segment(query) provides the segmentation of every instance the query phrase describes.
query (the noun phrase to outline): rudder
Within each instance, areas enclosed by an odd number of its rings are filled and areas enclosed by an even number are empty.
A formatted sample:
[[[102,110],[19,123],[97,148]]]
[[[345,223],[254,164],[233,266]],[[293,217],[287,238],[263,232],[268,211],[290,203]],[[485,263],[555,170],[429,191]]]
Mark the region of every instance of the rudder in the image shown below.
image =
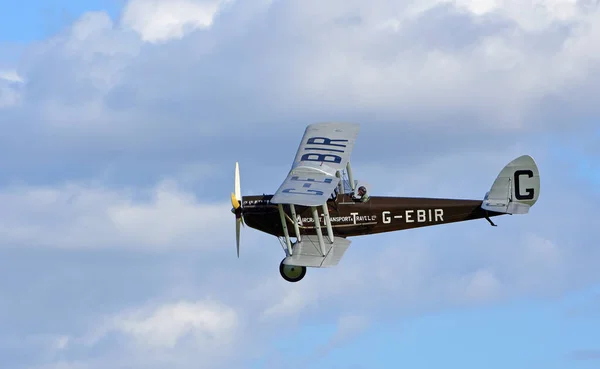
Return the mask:
[[[486,193],[481,207],[485,210],[501,213],[510,214],[524,214],[528,213],[530,207],[534,205],[539,197],[540,183],[539,170],[533,158],[528,155],[524,155],[515,159],[504,167],[494,182],[489,192]]]

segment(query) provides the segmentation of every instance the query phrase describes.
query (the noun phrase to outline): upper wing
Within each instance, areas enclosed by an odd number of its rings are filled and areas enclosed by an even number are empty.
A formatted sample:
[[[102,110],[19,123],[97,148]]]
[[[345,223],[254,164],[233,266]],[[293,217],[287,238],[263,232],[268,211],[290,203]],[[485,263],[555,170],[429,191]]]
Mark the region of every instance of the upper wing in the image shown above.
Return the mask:
[[[309,206],[317,206],[325,203],[340,181],[337,177],[315,172],[315,173],[296,174],[290,173],[272,198],[271,203],[291,204]]]
[[[359,125],[351,123],[318,123],[309,125],[306,129],[296,155],[292,169],[302,166],[314,168],[334,176],[336,172],[345,168],[355,143],[359,130]]]
[[[341,180],[336,176],[336,172],[345,168],[349,160],[350,155],[353,149],[359,129],[359,125],[350,123],[316,123],[307,127],[297,152],[294,163],[286,179],[271,199],[271,203],[282,203],[310,206],[315,206],[324,204]]]

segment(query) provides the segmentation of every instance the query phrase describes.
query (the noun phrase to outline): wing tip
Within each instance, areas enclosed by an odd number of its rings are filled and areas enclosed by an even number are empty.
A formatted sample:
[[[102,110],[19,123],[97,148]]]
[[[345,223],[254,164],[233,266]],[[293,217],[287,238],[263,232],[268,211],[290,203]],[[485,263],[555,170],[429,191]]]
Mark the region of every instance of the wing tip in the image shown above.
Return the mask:
[[[311,129],[326,128],[331,128],[344,129],[350,131],[355,131],[357,134],[360,129],[360,123],[351,122],[335,121],[325,121],[321,122],[317,122],[309,124],[306,128],[307,130]]]

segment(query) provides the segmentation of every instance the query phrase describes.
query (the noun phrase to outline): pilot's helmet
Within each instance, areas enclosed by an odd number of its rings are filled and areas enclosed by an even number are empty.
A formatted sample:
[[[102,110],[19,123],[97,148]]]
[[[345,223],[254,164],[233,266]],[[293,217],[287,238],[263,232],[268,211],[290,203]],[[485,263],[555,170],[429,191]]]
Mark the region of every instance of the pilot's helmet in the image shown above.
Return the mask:
[[[358,189],[358,193],[360,196],[364,196],[365,195],[367,191],[365,186],[360,186]]]

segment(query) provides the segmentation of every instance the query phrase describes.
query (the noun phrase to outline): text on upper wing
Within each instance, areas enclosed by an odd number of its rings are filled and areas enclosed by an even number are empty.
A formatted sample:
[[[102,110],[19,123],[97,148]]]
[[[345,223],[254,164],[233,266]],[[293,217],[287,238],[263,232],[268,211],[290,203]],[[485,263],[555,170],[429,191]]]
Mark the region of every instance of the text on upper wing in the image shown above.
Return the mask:
[[[308,138],[306,145],[317,145],[319,146],[304,147],[303,151],[321,151],[324,153],[317,153],[311,152],[303,154],[300,160],[303,161],[326,162],[339,164],[342,161],[343,157],[332,153],[332,152],[343,153],[346,151],[332,148],[333,147],[340,147],[344,148],[348,145],[340,143],[342,142],[346,143],[350,140],[344,139],[332,139],[330,138],[317,136]]]
[[[295,194],[312,195],[323,196],[324,192],[320,190],[311,188],[313,185],[318,183],[323,184],[328,184],[332,183],[333,179],[331,178],[324,178],[323,180],[307,177],[292,176],[289,181],[292,182],[305,182],[302,184],[302,188],[298,189],[294,187],[286,188],[281,191],[283,193]]]

